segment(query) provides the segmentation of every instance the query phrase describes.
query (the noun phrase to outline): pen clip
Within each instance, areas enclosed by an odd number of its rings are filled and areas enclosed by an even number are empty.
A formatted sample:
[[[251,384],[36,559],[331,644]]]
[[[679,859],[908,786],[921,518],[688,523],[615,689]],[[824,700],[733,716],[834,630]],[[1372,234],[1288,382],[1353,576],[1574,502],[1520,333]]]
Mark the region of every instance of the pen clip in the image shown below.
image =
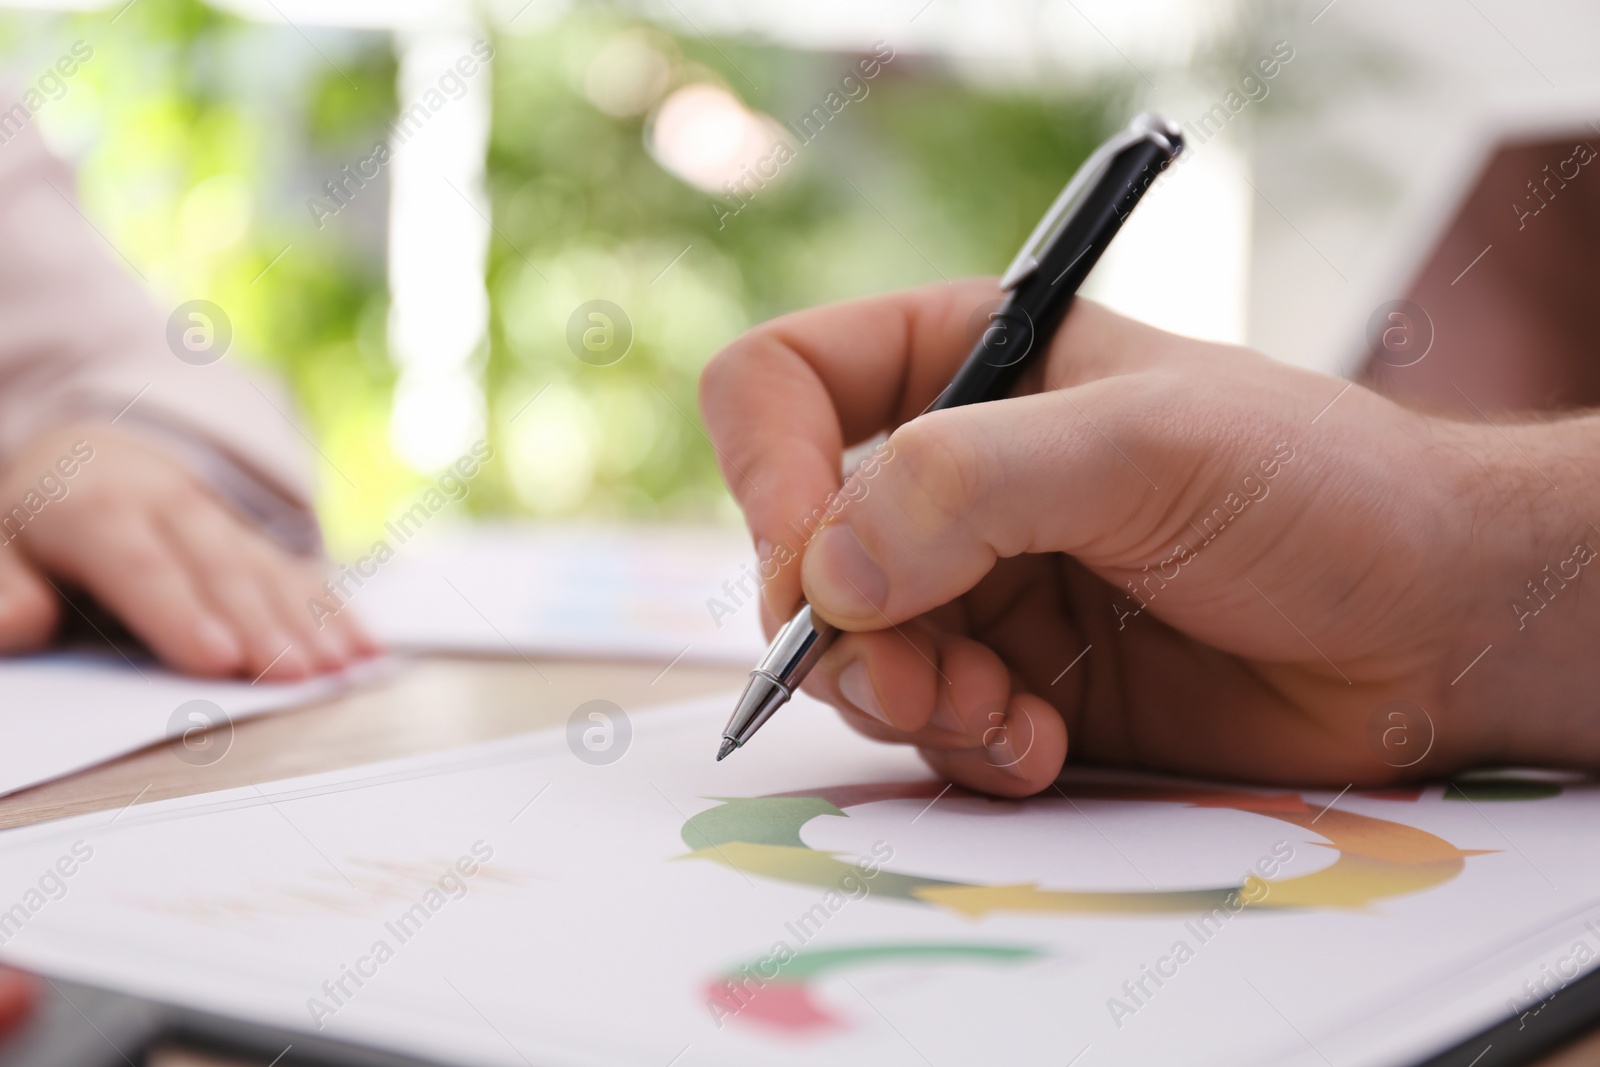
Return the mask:
[[[1100,145],[1075,173],[1029,236],[1003,275],[1000,284],[1001,291],[1011,291],[1036,270],[1043,253],[1059,234],[1085,191],[1103,174],[1112,158],[1130,146],[1146,140],[1156,140],[1173,156],[1182,149],[1176,126],[1166,119],[1149,113],[1141,113],[1132,120],[1127,128]]]

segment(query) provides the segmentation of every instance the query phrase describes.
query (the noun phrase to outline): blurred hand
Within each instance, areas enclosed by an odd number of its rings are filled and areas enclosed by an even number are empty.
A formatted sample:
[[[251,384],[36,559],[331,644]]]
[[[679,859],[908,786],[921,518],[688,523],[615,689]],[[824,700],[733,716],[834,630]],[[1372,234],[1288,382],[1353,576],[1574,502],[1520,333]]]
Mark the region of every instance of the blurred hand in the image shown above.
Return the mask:
[[[970,281],[817,309],[771,321],[727,347],[704,371],[703,415],[765,563],[764,622],[769,632],[804,598],[845,631],[805,685],[869,738],[915,745],[933,769],[964,785],[1011,796],[1048,788],[1071,750],[1077,760],[1282,783],[1378,783],[1496,760],[1600,766],[1600,722],[1577,707],[1594,688],[1592,640],[1582,626],[1596,601],[1568,592],[1534,619],[1514,606],[1548,563],[1570,574],[1594,556],[1583,507],[1596,445],[1594,422],[1499,427],[1432,418],[1340,381],[1280,364],[1248,350],[1168,335],[1081,300],[1012,398],[918,417],[971,349],[970,314],[997,294],[992,282]],[[856,471],[817,535],[805,542],[839,485],[842,447],[894,431],[872,471]],[[1385,732],[1391,701],[1406,701],[1411,747],[1399,751]]]
[[[0,653],[37,649],[49,640],[65,607],[53,586],[64,582],[87,591],[173,668],[194,674],[287,680],[341,667],[375,648],[349,612],[338,613],[318,628],[307,606],[308,597],[322,597],[321,574],[311,563],[291,557],[237,516],[159,444],[100,422],[55,427],[18,454],[0,481]]]
[[[38,990],[33,977],[24,972],[0,967],[0,1041],[7,1039],[23,1026],[33,1014],[38,997]]]

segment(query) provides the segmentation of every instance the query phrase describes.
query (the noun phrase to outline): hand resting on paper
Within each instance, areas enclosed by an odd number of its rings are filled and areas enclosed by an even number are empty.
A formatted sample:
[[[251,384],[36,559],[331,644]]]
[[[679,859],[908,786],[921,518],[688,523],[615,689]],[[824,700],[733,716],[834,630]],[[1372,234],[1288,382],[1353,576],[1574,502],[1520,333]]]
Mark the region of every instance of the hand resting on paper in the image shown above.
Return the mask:
[[[331,616],[319,630],[305,603],[322,595],[322,576],[311,563],[291,557],[229,508],[154,440],[98,422],[59,426],[23,448],[0,478],[0,652],[27,651],[46,644],[67,610],[56,591],[66,584],[86,590],[172,667],[195,674],[256,676],[270,669],[268,680],[287,680],[343,666],[375,648],[348,611]]]
[[[764,624],[770,634],[803,597],[845,631],[805,684],[867,737],[914,745],[936,771],[973,788],[1019,797],[1047,788],[1068,760],[1280,783],[1376,784],[1494,762],[1600,767],[1600,719],[1591,713],[1600,660],[1593,652],[1600,602],[1580,588],[1598,545],[1600,420],[1462,422],[1410,410],[1365,388],[1274,362],[1253,351],[1170,335],[1081,300],[1011,399],[915,417],[934,399],[971,347],[971,313],[998,294],[992,281],[972,280],[824,307],[775,319],[734,342],[706,367],[700,393],[705,420],[762,558]],[[889,441],[840,488],[841,449],[887,431]]]

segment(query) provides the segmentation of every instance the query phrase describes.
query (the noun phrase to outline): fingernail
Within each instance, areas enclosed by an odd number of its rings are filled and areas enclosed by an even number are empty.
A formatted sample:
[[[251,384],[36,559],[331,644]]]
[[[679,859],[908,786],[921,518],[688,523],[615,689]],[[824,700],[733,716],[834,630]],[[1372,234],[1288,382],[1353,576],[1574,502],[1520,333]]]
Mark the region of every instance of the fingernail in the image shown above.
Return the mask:
[[[1015,749],[1010,736],[1009,725],[995,728],[985,733],[984,743],[987,762],[1014,777],[1021,778],[1025,776],[1021,764],[1021,755]]]
[[[243,650],[239,642],[230,630],[217,620],[210,618],[203,618],[196,627],[196,639],[207,655],[219,661],[229,664],[236,664],[242,658]]]
[[[877,615],[888,599],[888,578],[884,571],[868,554],[849,524],[842,523],[825,526],[807,556],[807,591],[809,599],[826,610],[845,615]]]
[[[838,676],[837,685],[842,695],[857,709],[888,725],[891,725],[876,696],[867,667],[863,661],[855,660],[843,669]]]

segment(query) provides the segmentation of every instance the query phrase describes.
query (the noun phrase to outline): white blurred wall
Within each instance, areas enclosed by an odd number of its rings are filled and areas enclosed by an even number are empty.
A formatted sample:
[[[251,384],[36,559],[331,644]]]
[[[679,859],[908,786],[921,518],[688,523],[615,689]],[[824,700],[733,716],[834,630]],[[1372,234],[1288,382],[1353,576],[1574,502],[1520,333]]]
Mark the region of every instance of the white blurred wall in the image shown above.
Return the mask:
[[[1256,183],[1283,215],[1258,204],[1251,252],[1249,336],[1252,343],[1283,359],[1328,370],[1346,370],[1360,354],[1366,318],[1379,303],[1399,295],[1410,262],[1443,223],[1462,184],[1495,138],[1545,124],[1558,115],[1600,120],[1600,65],[1594,61],[1593,44],[1600,39],[1600,5],[1579,0],[1340,0],[1296,37],[1298,73],[1328,81],[1333,88],[1315,123],[1275,129],[1251,148]],[[1393,75],[1340,92],[1343,49],[1359,39],[1368,42],[1362,54],[1386,53]]]

